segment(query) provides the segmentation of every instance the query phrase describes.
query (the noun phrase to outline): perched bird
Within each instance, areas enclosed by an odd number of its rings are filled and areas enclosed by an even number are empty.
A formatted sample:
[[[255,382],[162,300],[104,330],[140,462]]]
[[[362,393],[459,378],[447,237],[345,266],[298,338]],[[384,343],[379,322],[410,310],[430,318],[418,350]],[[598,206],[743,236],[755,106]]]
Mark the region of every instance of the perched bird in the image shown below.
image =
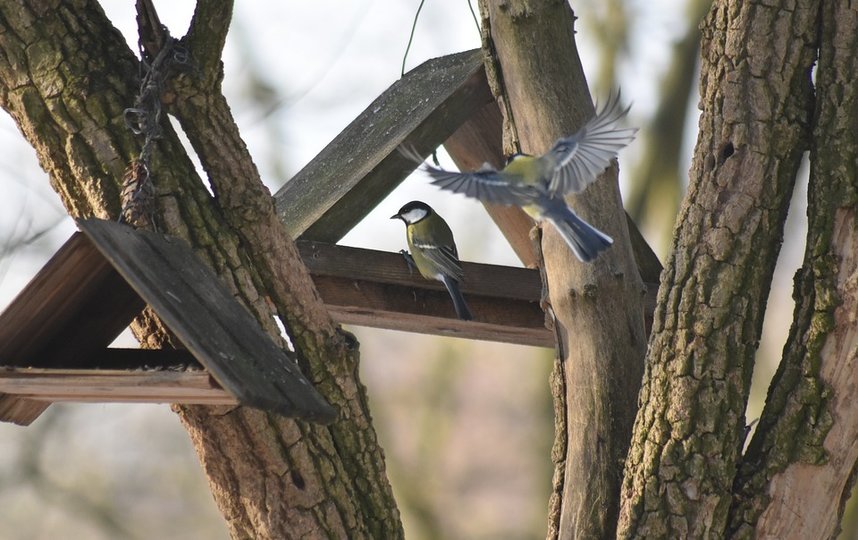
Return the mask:
[[[499,171],[486,164],[478,171],[465,173],[448,171],[425,163],[423,168],[433,179],[432,183],[442,188],[493,204],[521,206],[533,219],[552,223],[578,258],[584,262],[590,262],[613,243],[612,238],[589,224],[575,214],[562,198],[566,195],[581,192],[589,185],[608,167],[619,151],[633,140],[637,129],[617,127],[629,109],[620,107],[620,96],[618,92],[583,128],[573,135],[557,140],[547,153],[539,157],[522,154],[513,155],[503,170]],[[413,152],[405,151],[407,155],[423,160]]]
[[[428,205],[420,201],[410,201],[389,219],[401,219],[406,225],[407,242],[410,252],[410,259],[407,253],[403,252],[409,264],[413,264],[424,278],[442,281],[451,296],[457,316],[464,321],[474,319],[459,289],[459,283],[463,278],[463,272],[458,257],[452,231],[444,220]]]

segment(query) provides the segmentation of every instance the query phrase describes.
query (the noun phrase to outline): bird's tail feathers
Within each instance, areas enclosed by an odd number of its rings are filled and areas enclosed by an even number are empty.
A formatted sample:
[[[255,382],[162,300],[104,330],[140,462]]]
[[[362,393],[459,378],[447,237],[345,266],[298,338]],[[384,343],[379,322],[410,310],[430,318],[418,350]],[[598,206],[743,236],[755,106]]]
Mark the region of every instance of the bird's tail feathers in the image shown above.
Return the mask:
[[[591,262],[597,257],[599,253],[605,250],[613,244],[612,238],[589,224],[567,208],[563,208],[559,215],[544,215],[552,223],[578,258],[584,262]]]
[[[464,320],[473,320],[473,316],[465,301],[463,296],[460,290],[458,281],[451,277],[450,276],[442,275],[441,280],[447,289],[453,302],[454,308],[459,319]]]
[[[425,163],[424,157],[419,153],[414,145],[408,144],[401,144],[395,148],[399,154],[405,158],[419,165]]]

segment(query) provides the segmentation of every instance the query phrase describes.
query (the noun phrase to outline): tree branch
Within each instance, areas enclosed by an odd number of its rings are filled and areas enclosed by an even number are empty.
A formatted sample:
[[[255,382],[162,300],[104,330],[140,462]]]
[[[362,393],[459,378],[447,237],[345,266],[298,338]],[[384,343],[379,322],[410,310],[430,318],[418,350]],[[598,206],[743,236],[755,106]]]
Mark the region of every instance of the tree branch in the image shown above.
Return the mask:
[[[191,74],[178,77],[173,87],[177,98],[170,110],[178,119],[203,164],[223,216],[240,237],[253,269],[286,328],[311,378],[329,402],[341,409],[340,420],[329,427],[329,433],[311,426],[298,425],[306,438],[317,437],[320,443],[333,444],[342,463],[341,488],[354,493],[349,499],[362,519],[357,526],[373,536],[389,537],[403,534],[385,472],[383,457],[370,421],[365,390],[358,380],[358,356],[353,338],[334,325],[293,242],[276,216],[273,198],[262,182],[218,84],[211,84],[222,79],[222,65],[207,58],[211,53],[203,51],[204,57],[197,65],[218,71],[195,77]],[[200,2],[190,32],[198,28],[199,21],[222,20],[228,14],[215,2]],[[206,416],[195,410],[184,413],[185,424],[204,432],[208,430]],[[246,503],[231,496],[221,503],[233,506]],[[308,483],[310,474],[320,474],[319,469],[298,473]],[[289,523],[276,523],[275,527],[288,529]],[[198,42],[189,34],[188,45]],[[190,49],[192,57],[196,63],[196,49]],[[284,425],[293,422],[277,418]],[[222,40],[216,38],[215,45],[222,45]]]
[[[200,87],[213,90],[220,87],[223,76],[222,53],[232,18],[234,0],[198,0],[187,34],[182,40],[189,50],[193,52],[193,63]]]

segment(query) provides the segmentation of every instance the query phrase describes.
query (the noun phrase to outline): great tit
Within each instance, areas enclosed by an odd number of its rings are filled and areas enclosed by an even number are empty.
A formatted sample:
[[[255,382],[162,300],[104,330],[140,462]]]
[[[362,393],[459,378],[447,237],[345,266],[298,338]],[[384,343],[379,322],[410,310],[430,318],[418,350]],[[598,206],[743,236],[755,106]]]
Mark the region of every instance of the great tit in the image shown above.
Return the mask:
[[[457,316],[463,320],[473,320],[472,315],[459,288],[459,283],[463,278],[463,271],[459,262],[452,232],[446,222],[426,204],[420,201],[410,201],[389,219],[400,219],[405,223],[407,240],[412,262],[423,277],[442,282],[451,296]]]
[[[486,163],[479,171],[463,173],[448,171],[425,163],[423,168],[433,179],[432,183],[444,189],[475,198],[487,203],[519,206],[534,219],[552,223],[578,258],[584,262],[590,262],[613,243],[613,239],[589,224],[575,214],[562,198],[566,195],[581,192],[589,185],[608,167],[619,151],[633,140],[637,128],[619,128],[618,124],[630,108],[620,108],[620,96],[618,92],[583,128],[573,135],[559,139],[546,154],[538,157],[522,154],[513,155],[503,170],[497,171]]]

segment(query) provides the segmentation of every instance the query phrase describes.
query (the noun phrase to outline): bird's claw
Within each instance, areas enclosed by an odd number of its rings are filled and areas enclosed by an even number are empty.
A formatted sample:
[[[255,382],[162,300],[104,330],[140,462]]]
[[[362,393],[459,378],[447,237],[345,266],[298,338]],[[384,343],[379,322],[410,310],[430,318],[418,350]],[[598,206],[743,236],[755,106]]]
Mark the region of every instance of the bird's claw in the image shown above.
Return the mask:
[[[399,252],[405,260],[409,270],[409,274],[413,276],[413,272],[416,268],[416,264],[414,260],[412,255],[405,249],[401,249]]]

